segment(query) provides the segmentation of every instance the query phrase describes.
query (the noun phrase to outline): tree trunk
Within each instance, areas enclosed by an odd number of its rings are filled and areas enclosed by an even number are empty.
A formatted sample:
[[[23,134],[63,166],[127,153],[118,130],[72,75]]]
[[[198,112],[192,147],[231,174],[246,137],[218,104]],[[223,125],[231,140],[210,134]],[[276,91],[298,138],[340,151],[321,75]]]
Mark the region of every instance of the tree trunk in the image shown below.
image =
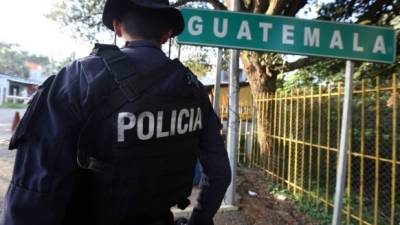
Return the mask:
[[[242,52],[240,56],[242,61],[244,65],[244,69],[248,78],[252,94],[254,101],[258,97],[265,96],[268,94],[273,94],[276,90],[276,84],[277,76],[280,71],[278,70],[279,66],[271,63],[274,60],[265,60],[266,55],[258,52]],[[262,103],[257,103],[259,104],[255,104],[256,108],[257,122],[257,131],[258,141],[260,148],[260,159],[261,165],[265,165],[266,159],[267,154],[270,149],[270,138],[268,138],[270,123],[266,116],[266,104]],[[269,54],[269,55],[273,57],[273,54]],[[270,107],[269,111],[271,114]]]

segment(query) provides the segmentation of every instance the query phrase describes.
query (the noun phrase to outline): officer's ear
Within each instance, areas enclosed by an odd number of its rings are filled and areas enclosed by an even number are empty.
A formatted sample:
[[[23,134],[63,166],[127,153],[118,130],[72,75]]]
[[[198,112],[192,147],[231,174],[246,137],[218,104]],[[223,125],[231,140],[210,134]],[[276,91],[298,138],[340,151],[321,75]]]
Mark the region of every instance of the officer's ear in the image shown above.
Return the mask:
[[[172,31],[173,33],[172,29],[169,29],[163,33],[161,37],[161,44],[165,44],[171,37],[172,35]]]
[[[114,30],[116,34],[118,37],[122,37],[122,25],[121,21],[115,18],[114,20],[113,18],[113,24]]]

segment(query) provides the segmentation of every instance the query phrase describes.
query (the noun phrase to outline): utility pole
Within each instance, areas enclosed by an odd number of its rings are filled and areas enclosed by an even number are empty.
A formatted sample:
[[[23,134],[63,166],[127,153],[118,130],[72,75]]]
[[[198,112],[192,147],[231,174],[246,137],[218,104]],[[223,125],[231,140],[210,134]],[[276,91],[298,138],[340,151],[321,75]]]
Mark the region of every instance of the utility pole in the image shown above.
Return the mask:
[[[227,147],[230,163],[232,174],[232,181],[227,191],[226,200],[227,205],[235,205],[236,180],[237,168],[238,129],[238,111],[239,85],[239,72],[238,68],[239,62],[239,50],[231,50],[230,61],[230,71],[229,88],[228,127],[227,143]],[[232,0],[232,11],[238,11],[238,0]]]
[[[341,128],[341,132],[339,153],[336,182],[336,186],[334,207],[334,211],[332,221],[332,225],[340,225],[341,223],[342,208],[343,200],[343,195],[345,187],[348,152],[349,140],[349,130],[351,118],[351,107],[353,88],[353,82],[354,64],[352,61],[348,60],[346,61],[345,80],[344,100],[343,105],[343,112]]]

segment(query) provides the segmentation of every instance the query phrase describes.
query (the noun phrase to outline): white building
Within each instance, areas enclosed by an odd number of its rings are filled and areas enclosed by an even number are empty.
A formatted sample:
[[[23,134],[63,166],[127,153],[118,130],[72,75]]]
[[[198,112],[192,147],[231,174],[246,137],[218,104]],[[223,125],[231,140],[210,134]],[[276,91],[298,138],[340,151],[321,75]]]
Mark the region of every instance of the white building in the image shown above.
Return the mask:
[[[5,103],[6,102],[22,103],[23,102],[27,99],[35,92],[37,88],[41,83],[41,81],[37,81],[14,76],[0,74],[0,105]]]

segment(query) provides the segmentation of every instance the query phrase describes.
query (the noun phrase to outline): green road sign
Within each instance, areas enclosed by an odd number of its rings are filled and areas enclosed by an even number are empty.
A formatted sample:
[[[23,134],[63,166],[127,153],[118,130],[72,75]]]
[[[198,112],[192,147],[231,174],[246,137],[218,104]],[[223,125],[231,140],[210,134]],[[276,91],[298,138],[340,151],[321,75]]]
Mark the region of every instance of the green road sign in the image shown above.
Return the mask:
[[[368,26],[313,20],[296,19],[296,18],[277,16],[269,16],[258,14],[233,12],[213,10],[202,10],[185,8],[181,10],[185,20],[185,28],[183,33],[177,39],[179,44],[187,44],[262,51],[276,52],[292,54],[318,56],[387,63],[393,63],[395,59],[396,49],[396,37],[393,29],[384,27]]]

